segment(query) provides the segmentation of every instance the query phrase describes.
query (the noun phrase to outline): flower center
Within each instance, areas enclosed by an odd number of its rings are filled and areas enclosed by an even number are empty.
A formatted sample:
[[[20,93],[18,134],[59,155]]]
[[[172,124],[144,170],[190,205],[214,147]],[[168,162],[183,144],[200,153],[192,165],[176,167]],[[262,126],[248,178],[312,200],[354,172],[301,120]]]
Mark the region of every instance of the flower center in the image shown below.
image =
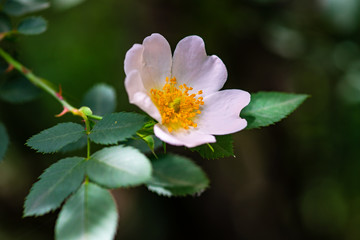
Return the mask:
[[[201,105],[204,105],[203,97],[196,97],[202,94],[202,89],[195,94],[188,94],[189,91],[193,90],[193,88],[183,84],[177,87],[176,84],[176,79],[174,76],[170,81],[167,76],[166,82],[162,90],[152,89],[150,90],[151,98],[154,103],[160,112],[162,119],[162,124],[167,127],[169,132],[180,129],[180,128],[189,129],[189,127],[197,127],[197,124],[193,120],[195,119],[196,115],[201,113],[200,108]]]

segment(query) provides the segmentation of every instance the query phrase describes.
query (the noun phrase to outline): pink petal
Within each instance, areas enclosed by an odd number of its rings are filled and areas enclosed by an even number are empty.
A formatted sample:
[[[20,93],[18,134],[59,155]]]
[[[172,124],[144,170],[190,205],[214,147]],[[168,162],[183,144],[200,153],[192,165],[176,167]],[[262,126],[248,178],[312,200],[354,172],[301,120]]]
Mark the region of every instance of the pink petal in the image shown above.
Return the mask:
[[[158,121],[161,121],[161,117],[159,112],[149,96],[143,85],[143,81],[142,80],[140,74],[137,70],[134,70],[127,74],[125,81],[125,87],[128,94],[130,103],[137,105],[137,106],[148,114],[153,118]]]
[[[198,124],[197,128],[199,132],[210,134],[221,135],[233,133],[241,130],[245,128],[247,124],[246,120],[239,117],[241,111],[245,106],[249,104],[250,100],[250,95],[248,92],[240,90],[224,90],[212,94],[204,98],[205,103],[203,107],[202,111],[198,118],[195,122]]]
[[[154,127],[154,132],[157,137],[163,141],[169,144],[179,146],[185,146],[189,148],[195,147],[206,143],[211,143],[216,142],[216,141],[215,137],[209,134],[204,134],[194,130],[195,129],[185,130],[175,131],[171,133],[168,131],[166,127],[158,123]]]
[[[208,57],[205,50],[205,45],[202,39],[197,36],[190,36],[183,39],[178,43],[174,53],[172,71],[172,76],[177,78],[179,84],[186,83],[189,87],[193,87],[195,91],[203,90],[205,96],[221,89],[226,81],[227,77],[227,71],[225,66],[221,59],[214,55]]]

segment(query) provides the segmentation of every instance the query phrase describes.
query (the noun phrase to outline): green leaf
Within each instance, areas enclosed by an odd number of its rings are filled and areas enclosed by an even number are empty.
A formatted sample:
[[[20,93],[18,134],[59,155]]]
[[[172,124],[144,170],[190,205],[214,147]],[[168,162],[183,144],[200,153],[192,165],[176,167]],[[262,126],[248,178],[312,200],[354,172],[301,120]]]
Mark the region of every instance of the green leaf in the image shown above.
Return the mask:
[[[209,145],[205,144],[194,148],[189,149],[192,151],[197,151],[203,158],[210,159],[214,159],[227,157],[232,156],[234,157],[233,148],[233,142],[232,135],[220,135],[216,136],[216,142],[214,143],[210,143]],[[208,146],[210,145],[211,147]]]
[[[0,122],[0,154],[0,162],[1,162],[5,154],[8,147],[9,142],[9,138],[7,133],[6,130],[5,126]]]
[[[277,122],[281,120],[287,116],[291,113],[305,101],[308,95],[302,94],[297,94],[274,92],[260,92],[251,95],[251,101],[249,105],[244,108],[241,112],[241,117],[246,119],[248,123],[247,128],[248,129],[264,127]]]
[[[86,0],[53,0],[54,6],[56,8],[62,10],[68,9],[76,6],[80,4]]]
[[[92,183],[85,183],[66,203],[59,214],[56,224],[55,230],[56,240],[78,240],[82,239],[91,240],[110,240],[114,239],[118,220],[118,216],[115,202],[110,193],[110,192]]]
[[[87,146],[87,135],[84,135],[77,141],[73,143],[71,143],[60,149],[59,152],[65,153],[81,149]]]
[[[124,144],[128,146],[131,146],[136,148],[145,154],[150,153],[154,150],[162,146],[162,141],[155,136],[149,135],[144,138],[146,139],[130,139],[126,142]]]
[[[12,103],[21,103],[30,101],[34,99],[38,96],[41,91],[32,84],[24,77],[18,77],[20,78],[11,79],[7,80],[4,84],[0,86],[0,98],[4,100],[5,101]]]
[[[201,168],[189,159],[181,156],[170,154],[166,154],[168,155],[163,155],[158,158],[152,161],[153,169],[153,174],[151,179],[147,183],[148,189],[157,193],[161,195],[170,196],[180,196],[198,194],[204,191],[209,185],[209,181],[206,175]]]
[[[102,116],[106,114],[112,113],[115,110],[116,106],[116,93],[114,88],[113,87],[106,84],[101,83],[96,85],[87,92],[84,98],[83,102],[83,106],[87,106],[92,110],[93,114]]]
[[[5,14],[1,12],[0,13],[0,33],[5,33],[11,31],[11,22],[9,17]]]
[[[84,179],[85,175],[85,158],[75,157],[63,159],[52,165],[40,176],[40,180],[34,184],[30,191],[30,192],[26,199],[24,208],[24,217],[33,215],[37,216],[42,215],[52,210],[57,209],[64,200],[80,186]]]
[[[152,170],[151,164],[147,157],[137,150],[131,147],[117,146],[105,148],[93,154],[87,162],[87,173],[90,179],[95,182],[108,188],[114,188],[138,185],[146,182],[150,178]]]
[[[42,10],[49,7],[50,5],[48,1],[44,0],[7,0],[4,5],[3,10],[6,13],[12,16],[20,16],[29,13],[37,11]]]
[[[47,23],[45,19],[41,17],[28,17],[20,22],[18,26],[17,31],[22,34],[29,35],[33,35],[40,34],[46,31],[47,27]]]
[[[30,147],[38,151],[44,153],[52,153],[57,151],[61,149],[68,144],[73,143],[77,141],[86,134],[83,126],[79,124],[69,122],[67,123],[61,123],[51,128],[47,129],[32,137],[28,140],[26,144]]]
[[[119,112],[121,113],[114,113],[104,116],[102,120],[97,123],[92,130],[89,136],[92,141],[99,144],[116,144],[121,141],[123,141],[131,137],[144,125],[146,116],[135,113]]]

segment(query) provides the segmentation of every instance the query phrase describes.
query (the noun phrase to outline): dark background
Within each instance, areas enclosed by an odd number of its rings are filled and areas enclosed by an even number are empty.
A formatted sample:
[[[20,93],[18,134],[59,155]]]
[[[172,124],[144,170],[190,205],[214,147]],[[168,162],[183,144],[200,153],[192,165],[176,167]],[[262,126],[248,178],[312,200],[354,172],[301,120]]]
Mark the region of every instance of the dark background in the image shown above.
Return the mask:
[[[96,83],[105,82],[115,87],[118,95],[117,111],[139,111],[136,107],[129,104],[124,85],[123,61],[126,51],[135,43],[141,43],[144,38],[155,31],[166,37],[174,50],[177,42],[186,36],[196,34],[204,39],[208,54],[218,55],[227,67],[229,76],[225,88],[239,88],[253,93],[259,91],[278,91],[310,94],[311,98],[285,120],[273,126],[258,130],[242,131],[234,135],[236,158],[206,160],[180,147],[169,150],[190,157],[203,167],[211,180],[211,187],[199,197],[172,198],[160,197],[143,187],[112,191],[118,202],[120,220],[116,239],[242,239],[246,240],[265,239],[283,240],[294,239],[338,239],[351,240],[360,239],[360,73],[359,18],[360,2],[356,0],[193,0],[113,0],[103,1],[89,0],[77,6],[63,11],[52,7],[40,13],[49,21],[49,30],[42,35],[21,37],[18,41],[19,59],[37,74],[62,87],[68,101],[79,108],[84,93]],[[53,230],[58,211],[42,217],[22,219],[22,206],[29,189],[46,167],[65,156],[61,154],[42,155],[24,146],[26,139],[44,129],[65,121],[78,121],[77,117],[54,118],[62,107],[44,92],[37,100],[17,106],[0,101],[1,121],[6,125],[12,143],[0,167],[0,240],[53,239]]]

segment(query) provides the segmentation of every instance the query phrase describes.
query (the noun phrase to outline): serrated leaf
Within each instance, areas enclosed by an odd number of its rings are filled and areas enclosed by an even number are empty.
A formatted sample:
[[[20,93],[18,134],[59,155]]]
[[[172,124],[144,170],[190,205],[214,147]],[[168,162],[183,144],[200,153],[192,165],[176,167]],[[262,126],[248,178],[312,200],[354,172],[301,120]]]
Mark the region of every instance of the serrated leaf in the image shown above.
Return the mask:
[[[210,159],[224,158],[225,157],[234,156],[233,149],[233,142],[232,135],[220,135],[216,136],[216,143],[212,143],[208,144],[212,147],[210,147],[206,144],[193,148],[189,149],[192,151],[197,151],[203,158]]]
[[[118,220],[118,216],[115,202],[110,193],[110,192],[92,183],[85,183],[66,203],[60,212],[56,224],[55,230],[56,240],[78,240],[82,239],[91,240],[110,240],[114,239]]]
[[[81,149],[87,146],[87,137],[88,136],[84,135],[77,141],[73,143],[71,143],[60,149],[59,152],[65,153]]]
[[[61,123],[51,128],[47,129],[32,137],[28,140],[26,144],[39,152],[46,153],[52,153],[57,151],[69,144],[77,141],[86,134],[83,126],[79,124],[69,122],[67,123]]]
[[[3,33],[11,31],[11,22],[9,17],[5,14],[1,12],[0,13],[0,33]]]
[[[37,11],[42,10],[49,7],[50,5],[48,1],[44,0],[7,0],[4,5],[3,10],[6,13],[12,16],[20,16],[29,13]]]
[[[64,200],[80,186],[84,179],[85,175],[85,158],[75,157],[63,159],[52,165],[40,176],[40,180],[33,185],[28,196],[27,196],[24,207],[24,216],[37,216],[42,215],[52,210],[57,209]]]
[[[158,158],[152,161],[153,169],[153,174],[151,178],[147,183],[148,189],[157,193],[161,195],[170,196],[180,196],[197,194],[202,192],[209,186],[209,181],[206,175],[201,168],[189,159],[181,156],[170,154],[166,154],[168,155],[163,155]]]
[[[115,110],[116,106],[116,93],[114,88],[113,87],[103,83],[96,85],[87,92],[85,96],[82,104],[83,106],[87,106],[92,110],[93,114],[99,115],[103,116],[103,115],[111,113]]]
[[[108,188],[113,188],[131,186],[142,184],[146,182],[150,178],[152,170],[151,164],[147,157],[136,149],[131,147],[119,146],[115,146],[113,147],[105,148],[93,154],[87,162],[87,174],[91,180]]]
[[[0,98],[4,100],[5,101],[12,103],[21,103],[30,101],[34,99],[38,96],[41,91],[32,84],[26,79],[23,77],[18,77],[20,78],[11,79],[7,81],[2,85],[0,87]]]
[[[137,131],[144,125],[146,117],[143,115],[135,113],[119,112],[121,113],[114,113],[104,116],[102,120],[97,123],[92,130],[89,136],[92,141],[99,144],[116,144],[121,141],[125,140],[136,134],[136,130]]]
[[[1,162],[5,154],[8,147],[9,141],[9,139],[5,126],[0,122],[0,154],[0,162]]]
[[[305,101],[308,95],[302,94],[282,93],[278,92],[261,92],[250,95],[252,96],[249,105],[244,108],[241,112],[241,117],[246,119],[248,124],[246,129],[258,128],[267,126],[275,123],[281,120],[287,116],[291,113]]]
[[[22,34],[29,35],[33,35],[40,34],[46,31],[47,27],[47,23],[45,19],[41,17],[28,17],[21,21],[18,26],[17,31]]]

